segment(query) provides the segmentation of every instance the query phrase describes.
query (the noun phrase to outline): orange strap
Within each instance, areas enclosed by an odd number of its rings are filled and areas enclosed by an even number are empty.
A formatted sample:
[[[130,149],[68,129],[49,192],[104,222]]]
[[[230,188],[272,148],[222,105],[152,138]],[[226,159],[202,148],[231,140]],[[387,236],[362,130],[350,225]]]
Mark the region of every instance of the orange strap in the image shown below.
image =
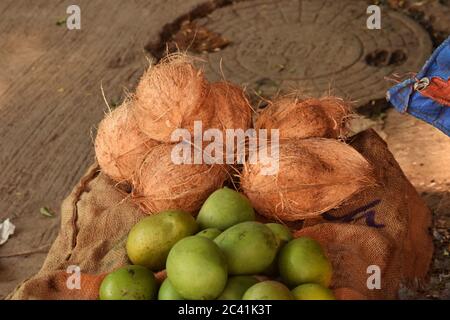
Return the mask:
[[[450,78],[446,81],[438,77],[433,77],[430,82],[428,86],[420,91],[421,94],[438,102],[443,105],[450,107]]]

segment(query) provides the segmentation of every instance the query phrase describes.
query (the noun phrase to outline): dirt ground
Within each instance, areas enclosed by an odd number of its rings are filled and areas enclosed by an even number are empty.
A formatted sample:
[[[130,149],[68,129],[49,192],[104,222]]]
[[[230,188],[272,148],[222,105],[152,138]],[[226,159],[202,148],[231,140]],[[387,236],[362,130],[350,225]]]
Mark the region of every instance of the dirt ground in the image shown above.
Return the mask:
[[[3,297],[19,283],[39,270],[46,253],[58,232],[59,222],[58,213],[61,202],[94,159],[91,133],[104,114],[106,107],[102,97],[101,85],[109,103],[114,104],[121,99],[124,89],[132,89],[148,63],[144,48],[149,39],[157,37],[162,26],[198,4],[201,0],[175,1],[116,1],[112,6],[109,2],[96,0],[76,1],[82,11],[81,30],[68,30],[64,24],[57,23],[66,16],[66,9],[73,1],[25,1],[7,0],[0,3],[0,121],[1,152],[0,157],[0,167],[3,174],[0,184],[0,220],[10,218],[17,228],[13,237],[5,244],[0,247],[0,296]],[[56,214],[53,218],[42,215],[39,210],[46,207]]]
[[[65,25],[66,9],[73,1],[58,0],[52,1],[1,0],[0,5],[0,167],[3,176],[0,182],[0,222],[9,217],[16,226],[16,232],[5,245],[0,246],[0,298],[4,297],[22,281],[38,271],[52,242],[58,233],[59,221],[59,205],[94,159],[92,137],[97,124],[103,116],[106,109],[101,90],[103,88],[107,102],[116,106],[123,98],[124,92],[132,90],[152,56],[145,48],[149,42],[157,40],[164,25],[187,13],[204,0],[119,1],[83,0],[75,1],[81,8],[81,30],[68,30]],[[401,166],[433,211],[436,251],[430,278],[430,285],[421,292],[404,292],[404,297],[419,298],[450,298],[450,138],[423,122],[384,107],[357,122],[359,127],[375,127],[386,140]],[[413,9],[413,13],[428,30],[434,40],[450,33],[449,7],[446,1],[423,1],[427,5]],[[405,1],[380,1],[405,13]],[[48,211],[52,217],[42,214]]]

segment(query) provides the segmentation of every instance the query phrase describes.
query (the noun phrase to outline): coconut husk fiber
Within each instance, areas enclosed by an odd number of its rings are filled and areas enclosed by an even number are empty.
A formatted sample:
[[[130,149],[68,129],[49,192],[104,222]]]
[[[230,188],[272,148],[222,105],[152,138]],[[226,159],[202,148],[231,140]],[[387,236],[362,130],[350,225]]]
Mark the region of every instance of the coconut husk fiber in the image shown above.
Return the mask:
[[[172,156],[172,152],[174,152],[174,145],[166,144],[161,144],[150,151],[137,171],[133,180],[133,200],[140,204],[145,212],[150,213],[155,213],[171,209],[181,209],[187,212],[196,213],[209,195],[215,190],[220,188],[228,177],[228,173],[226,167],[218,164],[209,165],[204,163],[200,164],[194,164],[194,147],[191,147],[191,164],[187,164],[183,163],[179,164],[174,163]]]
[[[251,125],[251,108],[243,90],[239,87],[224,81],[210,84],[203,78],[203,73],[194,66],[189,58],[179,54],[168,58],[155,66],[151,67],[142,78],[134,96],[118,108],[106,115],[100,124],[95,143],[95,148],[97,159],[103,172],[118,182],[130,182],[134,200],[149,214],[168,209],[184,208],[189,212],[197,211],[210,192],[220,187],[230,174],[230,168],[223,165],[226,161],[224,145],[213,152],[219,161],[210,158],[202,159],[204,164],[174,164],[171,156],[176,146],[172,135],[176,129],[187,129],[192,138],[183,142],[193,144],[192,139],[198,132],[194,132],[194,121],[201,123],[201,134],[212,128],[219,130],[225,138],[225,129],[241,129],[245,132]],[[205,148],[209,142],[205,141],[196,149]],[[211,162],[219,163],[212,167]]]
[[[270,129],[279,129],[279,135],[281,140],[292,138],[309,138],[314,137],[331,138],[335,139],[346,136],[348,132],[347,123],[351,114],[351,108],[349,103],[338,97],[310,98],[304,99],[296,97],[285,96],[274,100],[260,113],[255,123],[255,129],[268,129],[270,135]]]
[[[221,130],[222,140],[220,141],[212,137],[205,142],[205,148],[210,141],[219,142],[221,145],[218,152],[217,159],[222,163],[226,163],[230,165],[236,164],[237,160],[238,150],[241,152],[239,156],[244,160],[247,154],[246,152],[245,143],[239,144],[235,141],[234,136],[232,141],[233,145],[233,152],[226,153],[226,147],[228,147],[224,142],[229,143],[227,139],[227,129],[233,130],[233,132],[228,132],[228,134],[235,134],[238,130],[245,134],[252,126],[252,113],[253,111],[245,93],[240,87],[225,81],[211,83],[209,94],[205,100],[205,104],[210,104],[209,108],[213,107],[215,111],[215,115],[211,123],[211,129]]]
[[[95,142],[95,151],[97,160],[103,172],[118,182],[130,182],[137,168],[143,160],[148,151],[159,143],[151,139],[138,128],[137,123],[132,111],[132,101],[126,100],[123,104],[107,114],[99,125]]]
[[[215,115],[211,127],[224,130],[229,129],[241,129],[245,131],[251,127],[252,117],[252,108],[244,92],[241,87],[225,81],[212,83],[210,86],[211,93],[210,100],[214,105]]]
[[[134,113],[139,127],[149,138],[163,142],[170,143],[172,133],[177,129],[188,129],[193,135],[194,121],[201,121],[204,127],[210,127],[210,123],[214,115],[214,108],[206,108],[211,105],[203,103],[209,91],[209,87],[202,71],[196,68],[192,63],[192,59],[184,55],[178,54],[166,58],[156,65],[149,67],[140,80],[134,98],[135,102]]]
[[[346,204],[337,209],[331,210],[319,217],[305,220],[303,228],[295,236],[307,235],[321,242],[333,266],[332,288],[338,299],[395,299],[400,285],[410,285],[421,282],[425,279],[433,251],[432,240],[428,230],[431,224],[431,214],[418,194],[406,178],[382,139],[372,129],[358,134],[350,144],[371,163],[379,184],[353,195]],[[126,235],[135,223],[146,216],[131,200],[129,196],[117,188],[116,183],[103,174],[95,164],[75,187],[70,195],[64,200],[61,210],[61,229],[40,271],[20,285],[9,295],[7,299],[97,299],[100,282],[104,275],[128,263],[125,248]],[[81,289],[69,290],[65,285],[67,275],[66,268],[71,265],[78,265],[82,271]],[[371,265],[378,265],[381,270],[381,289],[369,290],[366,285],[368,276],[367,267]]]
[[[294,221],[314,217],[339,206],[355,194],[376,183],[373,174],[372,167],[364,157],[350,146],[337,140],[320,138],[298,139],[293,138],[279,142],[279,153],[270,156],[279,158],[279,168],[276,174],[267,175],[262,171],[265,165],[260,156],[253,164],[251,158],[245,165],[241,177],[241,186],[244,193],[251,201],[258,213],[267,217],[284,221]],[[270,154],[270,145],[260,148],[263,154]]]

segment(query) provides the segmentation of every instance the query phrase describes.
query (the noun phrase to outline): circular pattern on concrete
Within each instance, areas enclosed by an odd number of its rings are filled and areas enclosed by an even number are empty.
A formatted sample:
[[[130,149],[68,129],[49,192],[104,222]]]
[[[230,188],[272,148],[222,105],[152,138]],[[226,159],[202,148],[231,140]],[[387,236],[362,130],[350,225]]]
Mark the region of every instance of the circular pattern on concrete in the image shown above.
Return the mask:
[[[206,74],[212,80],[219,80],[223,78],[243,85],[265,96],[271,96],[279,90],[286,92],[294,90],[309,96],[321,96],[330,92],[356,101],[356,105],[362,105],[374,99],[383,98],[387,88],[393,85],[384,78],[394,73],[403,74],[418,71],[431,53],[432,44],[428,35],[419,25],[409,18],[386,8],[381,9],[381,30],[368,30],[366,23],[368,17],[366,1],[344,0],[282,0],[278,1],[256,0],[239,2],[216,10],[206,17],[195,20],[196,23],[231,40],[231,44],[219,52],[205,53],[201,55],[207,62]]]

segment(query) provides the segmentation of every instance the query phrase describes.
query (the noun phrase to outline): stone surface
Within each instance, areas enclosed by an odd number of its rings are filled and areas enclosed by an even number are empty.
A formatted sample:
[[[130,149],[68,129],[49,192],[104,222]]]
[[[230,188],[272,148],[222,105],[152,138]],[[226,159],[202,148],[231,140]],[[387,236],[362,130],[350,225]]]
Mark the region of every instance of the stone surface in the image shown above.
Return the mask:
[[[319,96],[330,93],[351,99],[358,105],[367,104],[370,100],[383,98],[389,85],[384,78],[395,73],[402,74],[419,69],[430,53],[432,44],[428,35],[421,26],[409,18],[387,8],[382,8],[382,30],[369,30],[366,25],[367,16],[367,5],[366,1],[342,0],[283,0],[279,1],[255,0],[235,3],[215,10],[207,17],[196,20],[198,24],[230,40],[231,44],[222,50],[203,54],[202,57],[208,61],[207,75],[212,79],[218,80],[224,78],[241,84],[265,96],[273,95],[280,90],[285,91],[295,90],[306,95]]]

